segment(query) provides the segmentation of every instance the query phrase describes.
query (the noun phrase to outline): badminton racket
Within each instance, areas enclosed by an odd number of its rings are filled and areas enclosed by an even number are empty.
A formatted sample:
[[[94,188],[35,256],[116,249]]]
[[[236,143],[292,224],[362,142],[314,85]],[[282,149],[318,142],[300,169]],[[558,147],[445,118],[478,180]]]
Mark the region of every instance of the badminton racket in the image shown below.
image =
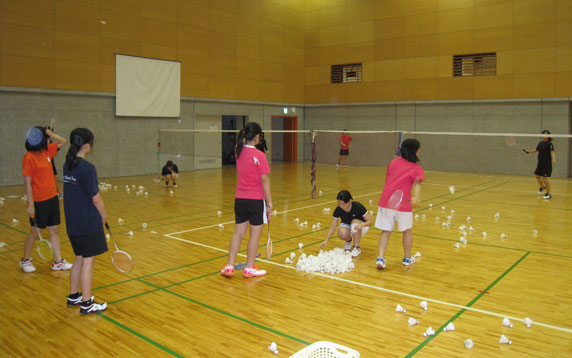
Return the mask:
[[[124,273],[128,273],[132,271],[134,265],[131,256],[125,252],[118,249],[118,248],[111,232],[108,223],[105,223],[105,226],[114,245],[115,249],[111,256],[111,260],[113,264],[120,272]]]
[[[153,180],[154,182],[158,184],[159,183],[160,183],[162,179],[158,177],[154,177]]]
[[[273,246],[270,234],[270,214],[271,213],[267,212],[268,230],[268,239],[266,247],[266,259],[270,259],[272,256],[272,252]]]
[[[52,247],[49,241],[46,240],[42,237],[41,232],[37,225],[35,218],[31,218],[33,225],[36,229],[38,234],[39,240],[40,241],[36,246],[39,255],[43,260],[47,261],[51,260],[53,258],[53,254]]]
[[[403,197],[403,191],[399,189],[398,188],[391,196],[387,204],[390,209],[398,209],[401,204]]]
[[[235,270],[243,270],[246,266],[247,263],[245,262],[242,262],[235,264],[234,267]],[[256,256],[256,258],[260,257],[261,255],[259,251]]]

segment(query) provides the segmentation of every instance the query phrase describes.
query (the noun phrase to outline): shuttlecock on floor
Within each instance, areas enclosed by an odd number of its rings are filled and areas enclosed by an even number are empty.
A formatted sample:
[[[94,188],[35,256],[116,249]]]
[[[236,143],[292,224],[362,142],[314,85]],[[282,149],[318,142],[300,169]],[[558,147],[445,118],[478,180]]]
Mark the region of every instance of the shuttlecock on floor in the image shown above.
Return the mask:
[[[420,303],[420,307],[424,309],[426,312],[428,309],[428,302],[426,301],[421,301]]]
[[[464,341],[464,344],[467,349],[472,349],[474,345],[473,341],[471,340],[473,339],[468,339]]]
[[[538,235],[538,231],[537,230],[533,230],[532,232],[534,236]]]
[[[510,328],[513,328],[513,325],[508,318],[509,317],[505,317],[504,319],[503,317],[502,324],[504,326],[506,326]]]
[[[449,322],[445,328],[443,329],[445,332],[450,331],[455,331],[456,329],[453,323],[454,322]]]
[[[369,204],[373,204],[373,200],[370,199],[369,202]]]
[[[470,226],[469,229],[471,231],[475,231],[476,229],[474,227]]]
[[[317,228],[320,228],[321,227],[321,223],[319,221],[316,225]]]
[[[421,253],[419,251],[415,253],[414,257],[421,257]]]
[[[424,214],[422,214],[421,217],[422,219],[426,219],[426,215]]]
[[[302,228],[304,227],[304,224],[302,223],[301,222],[298,226]]]
[[[171,195],[169,196],[174,196],[174,191],[171,190],[169,194]]]
[[[429,208],[432,208],[433,206],[434,205],[430,203],[429,205],[428,203]]]
[[[290,252],[290,258],[293,259],[294,259],[296,255],[293,251],[291,254]]]
[[[456,211],[452,209],[451,212],[451,214],[455,214],[456,212]]]
[[[147,223],[142,223],[142,228],[147,228]]]
[[[123,223],[124,221],[124,219],[120,218],[118,218],[118,223]]]
[[[295,218],[293,221],[293,222],[297,223],[301,220],[299,218]]]
[[[373,216],[374,212],[373,210],[370,210],[368,213]]]
[[[306,222],[305,220],[302,224],[305,226],[309,225],[308,224],[307,220]]]
[[[27,195],[23,195],[21,198],[22,201],[27,201],[28,200]]]
[[[320,190],[319,192],[319,196],[322,196],[323,195],[323,191]]]
[[[114,186],[113,188],[116,192],[118,190],[118,186]]]
[[[454,244],[455,249],[456,248],[460,248],[460,244],[459,243],[455,243],[457,244]]]
[[[448,225],[447,226],[448,223],[447,222],[443,222],[442,225],[443,227],[447,227]]]
[[[273,341],[269,347],[268,345],[268,349],[274,353],[276,356],[278,353],[277,344],[274,342]]]
[[[512,344],[512,341],[505,336],[506,335],[501,335],[500,340],[499,338],[499,343],[502,344],[510,344],[508,345]]]
[[[285,258],[285,263],[289,264],[292,263],[291,259],[288,257]]]
[[[527,328],[530,328],[531,327],[533,322],[530,318],[526,317],[523,321]]]
[[[454,217],[450,215],[446,217],[448,221],[449,220],[452,220],[453,218]]]
[[[275,210],[271,213],[274,215],[277,215],[278,214],[277,210]]]
[[[466,222],[471,222],[473,220],[469,215],[466,220],[468,221]]]
[[[460,227],[459,225],[459,230],[464,231],[467,227],[465,225],[461,225]]]
[[[420,217],[419,214],[415,214],[414,218],[417,219],[421,218]]]
[[[299,243],[298,245],[299,249],[302,249],[304,245],[303,243]]]
[[[147,197],[148,196],[148,192],[144,192],[145,197]]]
[[[465,231],[464,230],[461,234],[462,236],[467,237],[468,235],[469,234]]]
[[[435,332],[432,327],[428,327],[428,328],[423,334],[423,336],[430,336],[435,335]]]
[[[455,187],[453,186],[449,186],[449,190],[451,194],[454,194],[455,190]]]
[[[435,216],[435,221],[439,221],[440,219],[441,218],[437,216],[436,218]]]
[[[459,241],[463,244],[467,244],[467,239],[466,241],[465,237],[460,237]]]
[[[494,218],[497,219],[501,218],[500,217],[500,212],[499,214],[498,212],[494,214]]]
[[[129,231],[128,234],[129,236],[133,236],[133,231]]]
[[[441,208],[442,211],[445,211],[446,209],[445,205],[444,207],[443,205]]]
[[[222,216],[223,212],[222,214],[222,211],[217,211],[217,216]]]
[[[223,224],[219,224],[218,227],[218,228],[223,229],[224,229],[224,225]]]
[[[486,237],[487,237],[488,233],[487,235],[487,232],[483,232],[481,235],[481,236]]]
[[[408,324],[411,326],[416,325],[420,323],[419,321],[411,317],[408,320]]]
[[[501,239],[509,238],[508,237],[508,235],[504,234],[506,233],[501,233]]]
[[[406,313],[406,310],[399,304],[397,304],[395,311],[396,312]]]
[[[318,228],[317,227],[314,223],[312,226],[313,231],[314,230]]]
[[[13,220],[12,218],[12,223],[19,223],[19,220],[18,220],[14,218]]]
[[[6,247],[8,245],[6,243],[2,242],[0,242],[0,248]]]

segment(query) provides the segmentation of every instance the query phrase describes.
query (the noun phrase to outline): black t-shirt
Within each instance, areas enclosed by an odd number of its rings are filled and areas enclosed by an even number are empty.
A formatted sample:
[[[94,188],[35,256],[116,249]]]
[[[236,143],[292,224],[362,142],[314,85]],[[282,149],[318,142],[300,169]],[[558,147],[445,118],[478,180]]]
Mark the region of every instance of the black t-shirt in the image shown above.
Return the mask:
[[[171,172],[179,173],[178,172],[178,168],[176,164],[173,164],[173,165],[170,171],[167,166],[166,164],[162,169],[162,175],[168,175],[172,174]]]
[[[365,223],[364,215],[367,215],[367,210],[361,203],[353,201],[350,211],[348,212],[345,211],[338,206],[333,213],[333,217],[337,219],[341,219],[341,222],[350,225],[353,219],[358,219]]]
[[[554,147],[551,141],[542,141],[537,144],[536,150],[538,150],[538,165],[540,166],[551,167],[552,163],[551,155],[551,151],[554,151]]]
[[[64,192],[64,210],[66,221],[66,227],[68,235],[76,235],[81,236],[103,231],[103,227],[101,215],[93,203],[93,197],[98,194],[99,190],[96,170],[95,166],[82,158],[78,158],[78,166],[70,171],[65,164],[63,170]]]

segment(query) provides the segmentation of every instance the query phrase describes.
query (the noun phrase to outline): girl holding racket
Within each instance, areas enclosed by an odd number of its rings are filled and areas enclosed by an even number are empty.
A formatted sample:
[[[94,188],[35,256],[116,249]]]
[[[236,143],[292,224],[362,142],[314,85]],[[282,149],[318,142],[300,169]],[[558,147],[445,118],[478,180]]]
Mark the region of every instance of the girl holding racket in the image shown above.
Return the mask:
[[[270,171],[266,156],[255,147],[259,142],[262,134],[262,129],[258,123],[250,122],[239,132],[235,151],[238,177],[234,209],[235,213],[235,230],[230,241],[228,263],[221,271],[222,276],[230,277],[233,275],[236,256],[240,248],[242,240],[250,225],[250,237],[247,249],[247,262],[243,272],[243,277],[257,277],[266,275],[266,271],[258,269],[254,264],[258,248],[260,235],[264,224],[268,222],[268,215],[273,209],[268,175]]]
[[[386,265],[385,253],[389,238],[394,228],[396,220],[398,224],[398,230],[403,233],[403,240],[404,256],[402,264],[406,266],[412,265],[416,260],[411,256],[412,240],[412,206],[419,203],[421,183],[424,179],[424,171],[418,163],[420,143],[415,139],[406,139],[401,146],[400,152],[401,156],[392,160],[387,169],[385,185],[378,204],[378,211],[375,226],[382,230],[379,240],[379,255],[375,262],[378,269],[384,269]]]
[[[107,218],[105,207],[99,192],[96,169],[94,165],[85,160],[85,155],[92,150],[94,139],[92,132],[85,128],[77,128],[70,133],[70,147],[66,156],[63,175],[64,185],[64,209],[67,232],[75,255],[75,259],[70,276],[70,294],[67,299],[67,306],[72,307],[80,305],[80,314],[85,315],[104,311],[107,307],[107,303],[96,303],[91,295],[93,264],[95,256],[103,253],[108,250],[103,228]],[[78,292],[80,282],[83,293]]]
[[[65,139],[53,133],[50,129],[36,126],[28,130],[25,144],[27,151],[22,161],[23,173],[28,202],[27,212],[30,217],[31,231],[26,239],[24,249],[24,256],[20,262],[20,266],[24,272],[32,272],[36,270],[31,261],[31,252],[35,241],[38,237],[41,230],[47,227],[50,237],[53,257],[52,270],[69,270],[72,266],[61,257],[59,231],[60,217],[59,200],[56,182],[51,163],[61,147],[67,143]],[[48,144],[48,139],[52,139],[53,143]]]
[[[557,162],[556,161],[554,150],[554,146],[552,143],[552,138],[547,135],[551,132],[543,129],[542,134],[546,134],[538,144],[535,150],[530,150],[522,149],[526,154],[538,152],[538,163],[535,171],[536,179],[540,186],[538,193],[540,196],[544,190],[545,192],[544,199],[551,199],[549,178],[551,177],[552,169],[552,164]]]
[[[369,215],[367,209],[360,203],[354,201],[349,191],[343,190],[337,194],[337,201],[338,205],[334,211],[332,223],[325,239],[320,246],[321,249],[325,248],[329,240],[333,235],[340,220],[342,220],[338,228],[338,234],[339,238],[345,241],[344,249],[351,252],[352,257],[358,257],[361,253],[360,243],[361,237],[367,233],[369,227],[372,223],[372,219]],[[352,239],[354,243],[352,250]]]

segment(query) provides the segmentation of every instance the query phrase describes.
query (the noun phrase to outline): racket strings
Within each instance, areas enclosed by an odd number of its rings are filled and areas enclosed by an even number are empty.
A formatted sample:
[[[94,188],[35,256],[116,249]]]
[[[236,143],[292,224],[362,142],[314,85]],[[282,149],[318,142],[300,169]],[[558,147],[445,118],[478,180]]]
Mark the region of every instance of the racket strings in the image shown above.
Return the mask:
[[[126,253],[122,251],[115,251],[111,256],[113,264],[114,264],[117,269],[123,272],[129,272],[132,270],[133,266],[133,262],[130,256]]]

